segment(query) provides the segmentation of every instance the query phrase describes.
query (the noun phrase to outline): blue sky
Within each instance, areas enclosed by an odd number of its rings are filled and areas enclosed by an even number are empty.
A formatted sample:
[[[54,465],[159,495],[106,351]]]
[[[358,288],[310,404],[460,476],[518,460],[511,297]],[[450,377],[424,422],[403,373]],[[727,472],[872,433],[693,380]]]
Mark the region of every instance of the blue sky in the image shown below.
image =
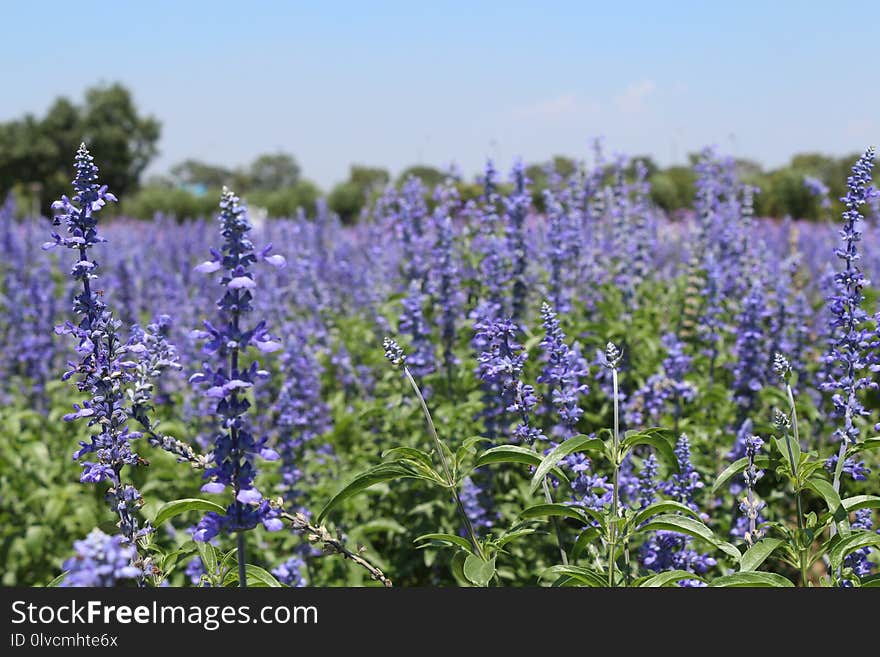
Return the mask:
[[[3,36],[0,40],[0,121],[45,110],[57,94],[79,99],[88,85],[119,80],[131,88],[139,106],[162,120],[161,154],[149,171],[160,172],[188,156],[232,166],[245,163],[261,152],[284,150],[295,154],[308,177],[325,186],[345,178],[350,162],[384,166],[395,172],[414,162],[442,165],[454,160],[470,175],[491,155],[506,169],[514,156],[540,161],[556,153],[586,157],[590,138],[602,135],[611,151],[652,155],[663,164],[684,160],[687,153],[711,143],[734,155],[752,157],[769,166],[782,164],[796,151],[848,154],[880,140],[880,88],[877,49],[880,2],[681,2],[666,1],[586,2],[370,2],[92,2],[17,2],[3,6]]]

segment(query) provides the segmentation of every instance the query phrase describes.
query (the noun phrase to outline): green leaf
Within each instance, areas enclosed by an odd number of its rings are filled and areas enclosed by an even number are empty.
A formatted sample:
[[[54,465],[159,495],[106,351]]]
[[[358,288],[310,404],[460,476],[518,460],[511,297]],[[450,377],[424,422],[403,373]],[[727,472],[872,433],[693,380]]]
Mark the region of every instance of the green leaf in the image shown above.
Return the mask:
[[[880,508],[880,496],[870,495],[860,495],[851,497],[842,500],[842,503],[847,512],[853,512],[861,509],[870,508]]]
[[[58,587],[64,580],[69,573],[69,571],[65,571],[50,581],[45,587]]]
[[[476,436],[471,436],[463,440],[459,449],[467,450],[468,451],[476,447],[478,444],[486,442],[486,443],[490,443],[493,441],[491,439],[483,436],[478,435]]]
[[[845,537],[841,536],[839,541],[830,548],[828,554],[831,570],[835,571],[840,568],[846,556],[858,549],[865,547],[880,547],[880,535],[868,530],[860,530]]]
[[[794,478],[798,475],[798,467],[801,461],[801,453],[800,446],[790,435],[786,440],[785,436],[780,437],[774,436],[773,440],[780,455],[784,463],[788,465],[788,468]],[[794,464],[792,465],[788,452],[788,444],[787,439],[791,443],[792,455],[794,459]]]
[[[247,585],[253,587],[282,587],[281,583],[269,572],[258,566],[250,564],[246,564],[245,568]]]
[[[202,542],[197,542],[196,547],[208,577],[213,579],[217,573],[217,558],[215,549],[210,543]]]
[[[220,561],[220,568],[221,572],[225,572],[230,569],[237,569],[238,560],[237,557],[237,549],[232,549],[222,554]]]
[[[710,581],[709,585],[713,587],[794,587],[794,584],[786,578],[776,573],[752,571],[745,571],[719,577]]]
[[[830,483],[822,479],[816,478],[812,478],[807,481],[805,485],[823,498],[839,530],[841,535],[845,536],[850,533],[847,511],[842,502],[838,494]]]
[[[558,503],[546,503],[532,506],[527,508],[521,512],[520,517],[526,519],[530,519],[548,517],[565,517],[577,520],[589,526],[591,519],[596,520],[604,529],[605,523],[605,519],[599,512],[589,509]]]
[[[876,449],[880,448],[880,436],[875,436],[866,439],[855,444],[849,451],[850,456],[863,451]]]
[[[588,568],[570,565],[556,565],[545,570],[539,575],[540,579],[550,579],[551,577],[555,579],[554,586],[559,586],[566,585],[572,580],[588,587],[603,587],[607,586],[607,580],[599,573]]]
[[[161,560],[161,571],[166,575],[173,571],[182,556],[181,550],[175,550],[163,556]]]
[[[785,544],[785,540],[773,538],[764,538],[756,543],[746,550],[741,559],[740,571],[755,571],[772,553]]]
[[[880,575],[876,574],[874,575],[870,575],[860,579],[860,586],[863,588],[880,588]]]
[[[674,434],[670,430],[661,428],[655,428],[637,432],[628,433],[621,443],[623,448],[628,450],[640,445],[647,445],[653,447],[659,454],[665,463],[672,469],[677,472],[678,470],[678,461],[674,453]]]
[[[704,523],[689,517],[674,515],[661,515],[655,517],[640,529],[640,531],[665,530],[678,532],[702,539],[721,550],[739,562],[741,557],[739,550],[731,544],[717,538],[712,531]]]
[[[481,443],[486,442],[491,443],[491,440],[482,436],[471,436],[463,441],[456,451],[457,460],[460,462],[464,460],[468,454],[470,454]]]
[[[577,435],[561,443],[542,459],[533,476],[530,486],[530,493],[534,494],[542,484],[545,477],[564,457],[576,452],[595,452],[604,453],[606,447],[602,441],[585,435]]]
[[[466,539],[456,535],[441,533],[432,533],[419,536],[413,540],[417,542],[427,541],[427,544],[418,546],[420,548],[425,548],[439,545],[447,547],[458,546],[469,552],[472,552],[472,544]]]
[[[151,524],[155,527],[158,527],[169,519],[181,514],[189,511],[214,512],[220,515],[225,515],[226,511],[225,507],[212,501],[195,498],[188,498],[171,501],[164,504],[158,511]]]
[[[487,562],[477,555],[473,554],[469,554],[464,561],[463,570],[464,575],[469,581],[478,586],[484,587],[488,585],[494,576],[496,571],[494,557]]]
[[[250,564],[245,565],[246,582],[247,586],[253,588],[276,587],[283,587],[275,577],[261,567]],[[222,582],[222,586],[226,587],[240,584],[237,568],[234,568],[227,573]]]
[[[523,536],[537,533],[534,528],[524,528],[513,531],[509,531],[494,541],[494,545],[499,549],[503,548],[506,544]]]
[[[678,581],[689,579],[695,579],[701,581],[705,581],[703,577],[690,572],[682,570],[674,570],[658,573],[645,579],[639,583],[639,587],[645,588],[656,587],[662,587],[677,586]]]
[[[502,445],[484,451],[476,460],[473,466],[475,469],[485,465],[497,463],[516,463],[538,467],[542,461],[542,456],[531,450],[520,446],[510,445]],[[569,480],[566,474],[560,469],[554,467],[551,471],[552,475],[567,484]]]
[[[601,531],[595,527],[589,527],[583,531],[577,539],[572,549],[572,561],[577,560],[591,543],[601,536]]]
[[[321,523],[330,511],[344,501],[379,483],[404,478],[424,478],[414,469],[403,461],[393,461],[378,464],[359,474],[328,501],[317,517],[317,524]]]
[[[699,520],[699,514],[689,507],[679,502],[667,500],[655,503],[637,512],[633,517],[631,523],[634,527],[638,527],[644,521],[653,516],[664,513],[669,513],[678,511]]]
[[[424,451],[415,448],[407,447],[395,447],[383,452],[381,456],[384,461],[392,461],[411,460],[420,463],[427,468],[433,470],[434,466],[431,455]]]
[[[450,566],[453,577],[460,586],[465,587],[473,586],[465,576],[463,567],[465,560],[471,554],[459,551],[453,555]]]

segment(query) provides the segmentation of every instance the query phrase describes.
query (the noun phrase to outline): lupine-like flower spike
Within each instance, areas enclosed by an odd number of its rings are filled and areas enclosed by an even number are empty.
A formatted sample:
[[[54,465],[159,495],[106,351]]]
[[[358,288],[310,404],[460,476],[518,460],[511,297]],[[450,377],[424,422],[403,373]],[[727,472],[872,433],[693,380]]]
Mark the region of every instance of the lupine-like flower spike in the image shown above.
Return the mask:
[[[126,542],[123,536],[109,536],[96,527],[85,539],[74,542],[75,555],[64,562],[62,567],[67,573],[60,586],[67,587],[113,587],[125,580],[134,580],[142,575],[141,569],[131,565],[136,558],[136,551],[134,546]]]
[[[206,483],[202,488],[202,492],[221,493],[228,487],[232,488],[234,499],[224,516],[211,512],[198,523],[193,540],[207,541],[222,532],[246,531],[260,522],[270,531],[281,530],[283,524],[255,484],[255,456],[271,461],[279,458],[277,452],[267,446],[267,437],[257,438],[252,434],[248,418],[250,403],[242,393],[256,384],[259,377],[266,376],[255,361],[244,368],[239,360],[251,345],[264,354],[282,349],[282,344],[269,333],[263,320],[251,328],[242,327],[242,319],[252,311],[253,291],[258,287],[251,268],[260,259],[278,268],[287,264],[282,256],[269,256],[271,245],[256,253],[249,237],[251,226],[246,209],[229,189],[224,188],[221,196],[219,220],[223,243],[220,250],[212,250],[213,259],[197,266],[196,270],[203,273],[223,272],[219,282],[224,291],[217,303],[220,318],[217,326],[205,320],[205,330],[192,331],[192,337],[206,341],[202,352],[216,357],[216,367],[205,361],[202,370],[190,377],[190,382],[197,385],[207,399],[216,400],[217,429],[214,439],[214,462],[205,472]]]
[[[398,328],[399,334],[406,334],[410,336],[410,355],[408,366],[413,375],[420,378],[432,373],[435,369],[435,361],[434,344],[431,339],[430,323],[426,321],[424,314],[424,305],[429,296],[421,290],[421,282],[413,279],[402,302],[403,311],[399,319]]]
[[[844,563],[845,567],[852,570],[853,573],[861,579],[871,574],[873,570],[873,565],[869,558],[871,550],[870,546],[856,549],[845,558]],[[855,512],[853,521],[851,524],[852,529],[863,530],[872,530],[873,526],[871,509],[860,509]],[[849,587],[853,585],[852,581],[843,579],[842,586]]]
[[[525,220],[527,215],[530,202],[528,190],[529,181],[525,172],[525,165],[521,160],[517,160],[514,164],[511,176],[513,184],[513,192],[505,201],[509,226],[510,251],[513,265],[512,310],[512,318],[516,321],[521,320],[525,307],[527,287],[525,278],[526,274],[527,254]]]
[[[864,390],[877,388],[875,377],[868,374],[880,370],[877,352],[869,347],[876,339],[876,328],[872,327],[863,305],[865,299],[863,290],[868,283],[859,265],[861,257],[857,246],[862,239],[861,225],[863,218],[860,208],[878,193],[872,186],[871,173],[874,162],[875,152],[872,146],[857,160],[847,181],[848,191],[842,199],[846,209],[843,214],[844,223],[840,233],[843,244],[834,253],[842,263],[842,268],[834,274],[835,291],[827,300],[830,320],[828,349],[823,359],[829,372],[828,378],[821,386],[824,391],[831,393],[835,416],[841,423],[833,435],[842,442],[839,458],[843,458],[847,446],[857,442],[860,432],[855,419],[868,414],[859,395]],[[839,478],[835,477],[835,486],[839,488]]]
[[[748,459],[748,465],[743,474],[747,490],[747,494],[740,504],[740,509],[748,520],[748,529],[744,535],[746,542],[751,545],[761,538],[762,533],[757,527],[760,510],[764,507],[764,503],[757,498],[754,490],[758,480],[763,476],[763,472],[755,467],[755,458],[763,445],[763,441],[760,437],[753,435],[745,439],[745,452]]]
[[[56,213],[52,225],[59,226],[62,220],[66,223],[68,238],[52,232],[53,241],[43,244],[44,249],[61,246],[75,251],[77,259],[70,274],[82,286],[74,297],[73,312],[80,317],[77,325],[69,321],[55,329],[56,333],[74,336],[79,362],[69,362],[63,381],[75,376],[77,390],[90,396],[74,407],[74,411],[64,416],[65,421],[85,419],[92,430],[89,442],[81,441],[73,459],[94,455],[94,459],[82,463],[81,483],[109,483],[107,498],[110,508],[118,516],[122,542],[133,546],[136,539],[149,531],[149,527],[141,530],[135,512],[143,503],[140,493],[131,485],[123,481],[123,467],[145,463],[132,448],[131,441],[141,435],[128,427],[131,410],[127,405],[127,388],[135,381],[138,361],[144,349],[137,335],[127,342],[119,334],[120,322],[116,320],[93,285],[98,276],[98,263],[89,257],[89,250],[105,240],[97,233],[97,215],[107,202],[117,200],[98,181],[98,169],[85,146],[81,144],[75,159],[76,176],[73,184],[76,194],[70,199],[64,196],[52,206]]]
[[[575,350],[566,344],[566,337],[560,326],[557,315],[548,303],[543,303],[541,311],[545,336],[540,344],[547,361],[537,381],[548,386],[553,407],[557,412],[564,428],[571,433],[583,413],[580,403],[581,398],[589,392],[589,386],[582,381],[588,375],[588,367],[584,358]]]
[[[300,488],[303,476],[302,464],[305,453],[309,447],[321,454],[331,452],[330,445],[314,446],[314,440],[332,427],[330,409],[321,397],[321,366],[303,333],[295,337],[285,353],[282,367],[291,374],[282,385],[275,405],[277,412],[275,423],[278,451],[281,458],[281,475],[285,501],[299,512],[308,515],[308,511],[302,507],[302,492]]]
[[[667,350],[667,355],[662,365],[662,371],[651,375],[642,387],[634,393],[627,403],[626,414],[627,422],[633,426],[645,423],[649,419],[654,422],[661,416],[670,402],[674,405],[675,418],[677,422],[683,404],[692,402],[696,398],[697,388],[685,379],[691,367],[692,358],[685,351],[685,344],[673,333],[667,333],[660,340]]]
[[[518,328],[512,320],[496,320],[476,326],[478,341],[486,345],[486,349],[478,355],[478,374],[481,380],[495,388],[500,398],[496,402],[500,402],[498,409],[499,413],[506,411],[518,415],[519,421],[513,432],[513,437],[516,442],[530,444],[543,437],[541,430],[531,424],[531,414],[538,402],[533,386],[522,382],[523,369],[526,359],[522,346],[517,340]]]
[[[455,231],[450,214],[450,206],[458,199],[455,186],[438,187],[438,193],[441,197],[440,202],[433,215],[436,239],[432,254],[434,265],[431,269],[431,285],[436,311],[439,315],[444,366],[448,382],[452,380],[455,366],[459,363],[453,351],[455,344],[457,325],[462,312],[462,295],[460,287],[460,277],[455,248]]]
[[[656,501],[658,488],[656,479],[658,472],[658,463],[656,458],[652,452],[644,461],[642,469],[638,477],[638,498],[640,508],[646,508]]]

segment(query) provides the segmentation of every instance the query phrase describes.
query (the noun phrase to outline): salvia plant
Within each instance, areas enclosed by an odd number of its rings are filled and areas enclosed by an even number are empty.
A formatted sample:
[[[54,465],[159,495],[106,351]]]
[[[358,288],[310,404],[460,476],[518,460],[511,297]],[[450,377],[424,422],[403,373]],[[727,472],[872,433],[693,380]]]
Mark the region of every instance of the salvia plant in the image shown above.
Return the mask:
[[[345,227],[324,200],[284,217],[264,218],[226,189],[215,220],[138,222],[109,214],[116,197],[100,183],[95,163],[84,145],[75,156],[72,194],[55,202],[52,236],[8,202],[0,208],[0,322],[2,507],[0,513],[2,583],[77,586],[301,586],[331,585],[683,587],[790,586],[872,587],[880,585],[880,536],[876,528],[880,407],[877,394],[879,234],[872,213],[878,198],[872,179],[874,150],[867,149],[851,170],[839,222],[760,217],[760,191],[739,180],[735,160],[706,148],[694,162],[695,194],[690,208],[671,217],[655,205],[647,166],[622,154],[607,158],[600,148],[570,170],[514,164],[508,177],[491,161],[473,182],[452,173],[434,190],[416,176],[372,192],[358,223]],[[828,182],[813,176],[802,182],[830,215]],[[534,195],[529,177],[546,189]]]

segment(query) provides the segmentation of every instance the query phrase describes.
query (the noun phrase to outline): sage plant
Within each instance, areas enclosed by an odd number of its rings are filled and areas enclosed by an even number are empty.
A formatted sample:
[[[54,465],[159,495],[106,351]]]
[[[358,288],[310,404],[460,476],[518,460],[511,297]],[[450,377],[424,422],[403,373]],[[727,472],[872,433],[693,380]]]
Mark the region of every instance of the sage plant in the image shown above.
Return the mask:
[[[270,461],[279,459],[277,452],[268,446],[266,437],[258,438],[252,434],[248,419],[250,404],[246,394],[265,373],[254,360],[247,364],[244,359],[252,346],[262,353],[270,353],[282,349],[282,344],[269,333],[263,320],[249,327],[242,323],[252,310],[253,292],[257,287],[252,268],[261,259],[273,266],[284,266],[286,262],[282,255],[270,255],[271,245],[256,253],[249,236],[252,227],[245,207],[233,192],[224,187],[220,202],[219,225],[223,242],[220,250],[211,249],[212,259],[197,266],[196,270],[202,273],[222,272],[218,281],[224,292],[217,302],[218,320],[216,324],[206,320],[203,330],[193,331],[193,338],[204,340],[203,353],[214,358],[214,362],[204,361],[201,371],[190,377],[190,382],[197,386],[205,397],[216,402],[215,413],[217,420],[213,451],[213,463],[205,470],[203,492],[218,494],[230,487],[233,499],[223,516],[211,511],[201,519],[193,536],[194,540],[205,542],[221,533],[237,533],[239,577],[240,586],[246,586],[244,533],[260,523],[271,532],[284,528],[281,519],[256,486],[256,456]]]
[[[122,542],[131,547],[136,556],[135,540],[150,531],[149,525],[141,530],[136,514],[143,502],[140,492],[124,479],[124,467],[146,463],[132,448],[132,441],[141,435],[129,429],[130,409],[127,404],[126,387],[134,380],[138,356],[143,346],[138,341],[126,341],[119,333],[121,325],[108,308],[95,286],[99,271],[99,264],[91,255],[91,250],[106,240],[99,235],[97,215],[107,202],[116,201],[116,197],[98,183],[98,169],[86,146],[81,144],[75,158],[74,196],[65,196],[51,205],[55,213],[53,227],[66,223],[67,237],[52,231],[52,240],[43,244],[44,249],[59,247],[71,249],[77,258],[69,274],[81,286],[74,297],[73,312],[79,318],[76,324],[68,321],[54,330],[59,334],[70,335],[75,341],[79,361],[69,361],[62,381],[75,377],[77,390],[89,396],[74,407],[74,412],[64,415],[65,422],[85,419],[92,432],[88,442],[82,441],[74,456],[76,461],[93,454],[92,460],[82,461],[81,483],[108,483],[106,499],[118,522]],[[133,563],[140,563],[133,555]]]
[[[829,342],[823,361],[828,369],[828,378],[821,386],[823,391],[831,393],[835,417],[840,423],[834,433],[834,439],[841,443],[834,468],[833,486],[836,491],[840,491],[841,477],[844,471],[847,449],[858,441],[861,432],[855,420],[869,414],[860,398],[860,392],[869,389],[878,389],[877,381],[867,373],[880,371],[877,350],[877,334],[864,308],[866,279],[859,265],[861,258],[858,246],[862,238],[861,224],[863,220],[860,208],[879,192],[872,187],[871,175],[876,151],[871,147],[857,160],[847,181],[848,192],[844,198],[843,226],[840,232],[842,243],[834,252],[843,265],[834,275],[834,293],[826,299],[829,311]]]

